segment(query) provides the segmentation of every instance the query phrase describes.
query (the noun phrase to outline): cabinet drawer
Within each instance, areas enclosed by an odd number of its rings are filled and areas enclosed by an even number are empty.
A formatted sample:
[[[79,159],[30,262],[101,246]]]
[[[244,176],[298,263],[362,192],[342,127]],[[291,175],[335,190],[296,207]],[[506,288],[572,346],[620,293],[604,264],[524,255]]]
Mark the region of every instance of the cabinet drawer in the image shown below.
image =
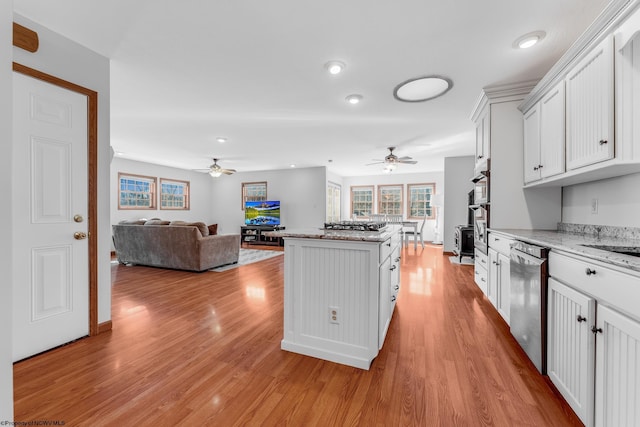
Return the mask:
[[[480,288],[485,295],[487,295],[488,289],[488,276],[487,269],[482,267],[481,265],[476,264],[474,268],[474,281]]]
[[[380,255],[379,262],[382,263],[385,259],[389,257],[392,249],[392,238],[387,239],[387,240],[380,244],[380,252],[379,250]]]
[[[498,252],[504,254],[502,255],[510,256],[510,251],[511,245],[515,240],[503,235],[494,233],[495,232],[490,232],[488,236],[488,242],[489,246]]]
[[[480,266],[486,270],[488,267],[488,262],[487,255],[483,253],[477,249],[475,249],[474,252],[475,264]]]
[[[637,302],[640,301],[640,277],[625,273],[611,268],[605,264],[600,262],[581,257],[575,257],[551,251],[549,255],[549,275],[577,290],[593,296],[599,301],[613,306],[640,320],[640,309]]]

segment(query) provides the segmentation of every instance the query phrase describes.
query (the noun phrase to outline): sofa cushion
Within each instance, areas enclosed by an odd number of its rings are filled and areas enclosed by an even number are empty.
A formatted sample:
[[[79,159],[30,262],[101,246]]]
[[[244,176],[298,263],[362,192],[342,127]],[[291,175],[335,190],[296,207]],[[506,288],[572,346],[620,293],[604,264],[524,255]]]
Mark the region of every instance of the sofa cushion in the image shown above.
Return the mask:
[[[144,225],[169,225],[170,223],[170,221],[163,220],[157,219],[152,219],[145,222]]]
[[[217,235],[217,232],[218,224],[212,224],[208,226],[209,234],[210,235]]]
[[[209,230],[205,223],[203,222],[194,222],[176,221],[172,221],[170,225],[179,226],[193,226],[197,227],[203,237],[205,237],[209,235]]]
[[[148,220],[144,219],[132,220],[134,219],[130,220],[123,220],[119,222],[119,224],[134,225],[143,225]]]

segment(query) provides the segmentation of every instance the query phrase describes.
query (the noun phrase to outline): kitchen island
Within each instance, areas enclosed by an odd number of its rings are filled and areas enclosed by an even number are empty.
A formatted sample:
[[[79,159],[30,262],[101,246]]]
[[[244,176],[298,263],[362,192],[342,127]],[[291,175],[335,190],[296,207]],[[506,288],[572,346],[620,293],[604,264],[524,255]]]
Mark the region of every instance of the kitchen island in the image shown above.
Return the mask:
[[[266,235],[285,238],[284,314],[284,336],[281,343],[281,349],[367,370],[382,346],[391,320],[400,286],[401,225],[389,225],[379,231],[333,230],[313,229],[270,232]]]

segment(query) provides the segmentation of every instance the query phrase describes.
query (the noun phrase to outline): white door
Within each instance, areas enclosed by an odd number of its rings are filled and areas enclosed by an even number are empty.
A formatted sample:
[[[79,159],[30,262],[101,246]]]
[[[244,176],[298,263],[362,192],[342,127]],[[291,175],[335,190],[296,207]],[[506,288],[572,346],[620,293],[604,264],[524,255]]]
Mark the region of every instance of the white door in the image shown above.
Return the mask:
[[[13,361],[19,360],[87,335],[89,331],[89,275],[87,229],[88,194],[87,177],[87,96],[14,72],[13,77],[14,116],[13,133],[13,181],[14,195],[11,203],[14,220],[13,248],[15,264],[13,282]]]

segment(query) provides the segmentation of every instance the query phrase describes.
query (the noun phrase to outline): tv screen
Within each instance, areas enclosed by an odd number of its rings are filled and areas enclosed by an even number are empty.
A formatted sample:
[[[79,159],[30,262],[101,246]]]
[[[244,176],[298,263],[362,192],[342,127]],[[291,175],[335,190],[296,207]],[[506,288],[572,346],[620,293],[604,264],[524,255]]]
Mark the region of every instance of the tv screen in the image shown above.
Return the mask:
[[[263,225],[267,226],[280,225],[280,201],[247,201],[245,204],[245,225]]]

